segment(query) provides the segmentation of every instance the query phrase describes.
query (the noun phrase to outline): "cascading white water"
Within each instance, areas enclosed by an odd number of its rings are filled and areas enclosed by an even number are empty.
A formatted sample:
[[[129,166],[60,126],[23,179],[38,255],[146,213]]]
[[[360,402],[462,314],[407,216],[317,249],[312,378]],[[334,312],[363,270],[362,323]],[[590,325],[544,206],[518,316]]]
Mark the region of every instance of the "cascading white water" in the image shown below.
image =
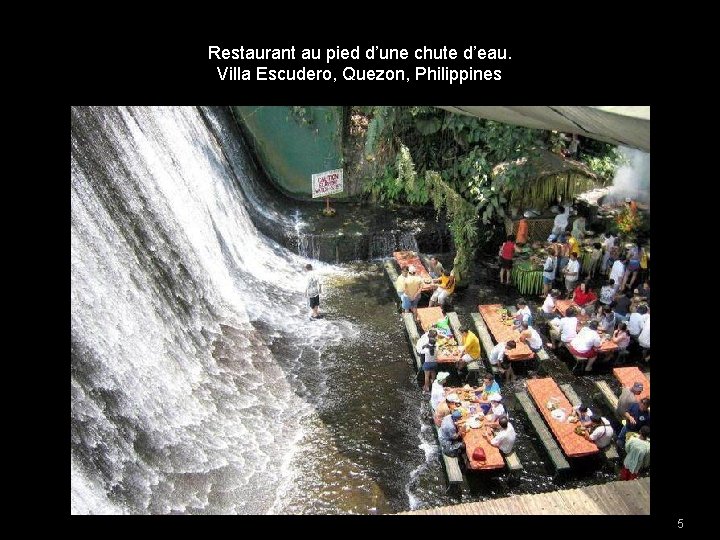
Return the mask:
[[[298,396],[298,381],[289,382],[296,362],[318,361],[323,344],[336,342],[353,331],[327,321],[308,323],[304,306],[302,265],[305,261],[257,233],[244,207],[247,203],[224,154],[197,108],[75,108],[71,112],[71,509],[72,513],[265,513],[274,506],[292,472],[288,470],[295,444],[303,435],[303,420],[313,414],[313,404]],[[297,337],[289,354],[278,359],[268,346],[281,335],[263,328],[281,329]],[[319,265],[321,274],[340,272],[331,266]]]

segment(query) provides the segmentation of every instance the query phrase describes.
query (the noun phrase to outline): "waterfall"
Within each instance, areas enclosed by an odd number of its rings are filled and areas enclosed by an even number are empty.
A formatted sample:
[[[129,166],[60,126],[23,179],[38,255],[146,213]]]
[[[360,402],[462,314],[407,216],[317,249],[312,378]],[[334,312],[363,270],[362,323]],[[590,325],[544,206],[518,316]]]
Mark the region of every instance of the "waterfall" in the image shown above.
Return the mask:
[[[303,420],[313,414],[314,405],[292,379],[302,356],[304,364],[318,362],[323,343],[340,341],[343,328],[324,321],[307,324],[301,267],[306,261],[258,232],[247,214],[260,204],[253,191],[252,166],[227,153],[242,152],[227,135],[223,118],[210,108],[74,107],[71,114],[71,512],[81,513],[264,513],[276,503],[292,471],[288,471],[296,443],[304,434]],[[276,209],[266,206],[261,213],[283,229],[293,224]],[[274,355],[269,345],[281,339],[291,340],[283,356]],[[318,273],[328,276],[340,270],[319,263]]]

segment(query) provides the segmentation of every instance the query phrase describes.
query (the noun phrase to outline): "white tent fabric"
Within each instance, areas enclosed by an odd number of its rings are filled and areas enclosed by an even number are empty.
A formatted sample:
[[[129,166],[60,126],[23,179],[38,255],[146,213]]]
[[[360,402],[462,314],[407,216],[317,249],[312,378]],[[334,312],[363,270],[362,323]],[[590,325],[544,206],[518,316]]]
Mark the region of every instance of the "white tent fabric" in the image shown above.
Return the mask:
[[[458,113],[480,117],[506,123],[540,129],[553,130],[568,133],[573,133],[617,145],[622,145],[650,152],[650,106],[472,106],[441,106],[441,108]]]

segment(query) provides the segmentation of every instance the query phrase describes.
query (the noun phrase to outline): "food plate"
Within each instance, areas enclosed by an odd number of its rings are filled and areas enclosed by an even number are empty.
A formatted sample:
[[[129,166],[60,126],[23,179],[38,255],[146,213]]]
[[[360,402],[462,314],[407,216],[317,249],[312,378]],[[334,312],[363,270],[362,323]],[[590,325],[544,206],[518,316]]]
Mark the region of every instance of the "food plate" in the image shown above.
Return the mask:
[[[467,427],[471,428],[476,429],[481,427],[481,421],[476,417],[472,417],[466,423]]]

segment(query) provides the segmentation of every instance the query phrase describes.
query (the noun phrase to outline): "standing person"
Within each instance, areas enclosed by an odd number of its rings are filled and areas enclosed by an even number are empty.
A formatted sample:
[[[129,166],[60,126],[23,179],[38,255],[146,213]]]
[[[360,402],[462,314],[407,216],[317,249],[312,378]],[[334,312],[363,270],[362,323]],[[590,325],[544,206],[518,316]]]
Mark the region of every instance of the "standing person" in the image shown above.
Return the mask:
[[[547,256],[543,268],[543,295],[547,296],[552,288],[553,281],[555,280],[557,264],[557,258],[554,251],[549,248],[546,251]]]
[[[601,272],[603,275],[607,275],[607,273],[614,262],[614,260],[611,260],[612,252],[615,243],[615,239],[610,232],[605,237],[602,243],[604,251],[601,267]]]
[[[632,480],[636,478],[642,469],[650,465],[650,426],[643,426],[639,431],[637,437],[630,438],[625,446],[626,454],[620,473],[620,480]]]
[[[322,291],[322,285],[317,276],[314,274],[312,265],[308,263],[304,266],[307,273],[307,279],[305,291],[305,295],[308,300],[308,305],[310,309],[310,312],[309,316],[311,320],[315,319],[319,317],[319,311],[320,295]]]
[[[632,292],[628,291],[625,293],[620,293],[611,305],[616,317],[616,321],[621,322],[627,322],[630,316],[629,311],[633,296]]]
[[[638,381],[634,383],[631,387],[623,387],[616,407],[616,415],[623,420],[625,418],[625,414],[633,403],[637,403],[639,397],[642,393],[644,389],[643,383]]]
[[[565,281],[566,290],[570,295],[574,289],[578,279],[580,271],[580,264],[577,258],[577,254],[571,251],[570,256],[570,260],[567,265],[563,270]]]
[[[428,272],[433,279],[439,278],[442,275],[444,268],[441,262],[434,256],[429,258]]]
[[[602,245],[598,241],[593,244],[593,250],[590,257],[589,267],[587,270],[588,276],[594,278],[598,270],[600,262],[602,255]]]
[[[557,244],[558,260],[556,278],[558,281],[562,281],[564,274],[564,270],[569,262],[570,246],[566,239],[565,235],[561,235]]]
[[[650,246],[648,241],[648,246],[642,246],[640,250],[640,281],[647,281],[648,279],[650,256]]]
[[[465,326],[460,328],[460,333],[462,341],[461,350],[462,357],[458,361],[456,365],[458,373],[466,371],[466,364],[480,359],[480,352],[481,352],[479,340],[477,336]]]
[[[618,289],[622,291],[621,283],[622,284],[626,266],[624,261],[620,259],[616,259],[613,264],[610,271],[609,279],[613,280]]]
[[[421,291],[423,283],[422,279],[418,276],[416,276],[416,269],[414,265],[409,265],[408,269],[409,275],[405,280],[402,298],[402,305],[405,312],[412,312],[416,321],[418,321],[417,310],[418,301],[421,295]]]
[[[398,295],[402,300],[402,296],[404,289],[405,281],[408,276],[408,267],[406,266],[401,269],[401,273],[398,277],[395,282],[395,287]]]
[[[641,348],[642,354],[641,360],[646,363],[650,361],[650,314],[648,313],[643,316],[646,317],[642,330],[638,337],[638,343]]]
[[[553,229],[551,235],[552,239],[558,238],[565,233],[568,224],[570,211],[570,206],[562,207],[564,206],[559,206],[560,213],[554,218]]]
[[[422,349],[424,356],[424,361],[422,365],[422,368],[424,372],[424,381],[423,392],[430,392],[430,387],[434,381],[437,372],[436,351],[436,337],[429,337],[428,343],[423,346]]]
[[[518,228],[516,239],[516,244],[522,247],[527,243],[528,239],[528,220],[524,217],[519,221]]]
[[[640,254],[637,245],[633,244],[629,249],[626,257],[627,263],[623,282],[621,286],[621,290],[625,290],[626,286],[629,290],[632,290],[640,269]]]
[[[639,400],[641,401],[631,404],[624,416],[625,423],[618,437],[617,442],[619,448],[624,449],[627,432],[638,432],[644,426],[650,426],[651,421],[650,406],[650,397]]]
[[[649,318],[647,306],[641,303],[638,307],[636,312],[630,314],[630,316],[627,325],[633,347],[633,351],[637,350],[639,338],[644,326]]]
[[[518,249],[515,243],[515,236],[511,234],[507,236],[506,241],[501,246],[499,251],[500,269],[500,284],[510,285],[511,270],[513,265],[513,256],[518,250]]]
[[[586,219],[581,214],[574,220],[571,232],[572,236],[577,239],[578,242],[582,242],[585,236],[586,232],[585,227],[586,223]]]

